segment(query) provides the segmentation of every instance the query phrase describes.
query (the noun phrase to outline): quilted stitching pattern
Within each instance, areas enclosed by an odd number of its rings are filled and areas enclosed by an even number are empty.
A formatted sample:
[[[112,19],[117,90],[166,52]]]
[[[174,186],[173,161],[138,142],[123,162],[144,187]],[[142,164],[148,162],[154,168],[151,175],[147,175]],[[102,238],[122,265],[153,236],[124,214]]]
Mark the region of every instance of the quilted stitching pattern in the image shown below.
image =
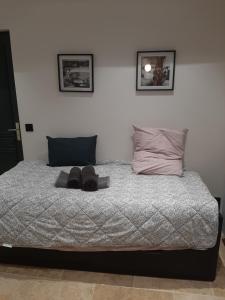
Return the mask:
[[[50,168],[40,161],[33,162],[21,162],[15,168],[0,176],[0,244],[7,243],[18,247],[61,248],[84,250],[119,249],[177,249],[181,248],[206,249],[215,246],[218,228],[218,207],[215,199],[213,198],[197,173],[193,172],[185,172],[184,177],[168,176],[150,176],[133,174],[130,165],[108,164],[96,166],[96,172],[101,176],[111,176],[111,188],[90,193],[78,190],[56,189],[54,183],[61,169],[69,172],[69,168]]]

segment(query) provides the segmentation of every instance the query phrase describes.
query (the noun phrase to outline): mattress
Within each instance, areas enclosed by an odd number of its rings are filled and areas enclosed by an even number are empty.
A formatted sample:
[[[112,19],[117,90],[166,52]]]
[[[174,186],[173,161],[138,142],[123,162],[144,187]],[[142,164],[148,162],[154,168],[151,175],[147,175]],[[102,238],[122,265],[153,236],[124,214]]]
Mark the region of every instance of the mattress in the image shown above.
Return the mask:
[[[212,196],[198,174],[194,172],[185,172],[183,177],[159,175],[135,175],[129,164],[109,163],[96,166],[96,172],[101,176],[110,176],[110,188],[93,192],[86,192],[78,190],[55,188],[54,183],[61,170],[69,172],[70,167],[48,167],[45,162],[39,161],[21,162],[11,170],[0,176],[0,244],[15,247],[28,247],[74,251],[121,251],[166,249],[206,249],[214,247],[217,238],[218,228],[218,206],[216,201]]]

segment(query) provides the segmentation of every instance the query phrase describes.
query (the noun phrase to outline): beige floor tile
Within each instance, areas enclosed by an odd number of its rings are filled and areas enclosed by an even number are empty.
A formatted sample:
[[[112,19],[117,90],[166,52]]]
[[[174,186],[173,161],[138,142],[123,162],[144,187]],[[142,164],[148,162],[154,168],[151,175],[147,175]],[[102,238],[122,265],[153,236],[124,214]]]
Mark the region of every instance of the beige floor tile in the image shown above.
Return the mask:
[[[7,278],[0,278],[0,294],[9,299],[16,300],[52,300],[52,299],[56,300],[60,300],[61,283],[56,281],[44,280],[33,279],[29,280],[24,278],[19,279]]]
[[[5,296],[6,298],[6,296],[10,297],[14,295],[19,294],[21,289],[21,282],[19,280],[13,279],[4,278],[0,278],[0,295]]]
[[[94,293],[93,300],[173,300],[173,294],[168,292],[152,291],[141,289],[131,288],[121,287],[117,287],[102,285],[97,285],[94,291]]]
[[[162,278],[140,277],[135,276],[133,282],[133,286],[139,288],[152,289],[168,291],[184,292],[196,294],[201,294],[212,295],[213,293],[212,286],[211,288],[211,283],[207,282],[196,281],[186,280],[166,279]]]
[[[0,276],[2,276],[12,278],[19,278],[24,277],[30,279],[28,278],[50,279],[54,280],[55,279],[61,279],[64,271],[62,270],[56,269],[40,268],[27,266],[7,265],[3,266],[5,267],[0,268]]]
[[[133,276],[123,275],[112,274],[100,273],[78,271],[75,271],[65,270],[62,279],[65,280],[81,282],[90,283],[100,284],[104,284],[118,286],[132,287],[133,283]]]
[[[61,280],[64,272],[64,270],[60,269],[55,269],[43,268],[39,268],[37,274],[36,273],[35,278],[36,276],[41,280],[45,279],[56,280]]]
[[[32,287],[28,287],[24,293],[23,296],[24,298],[21,299],[25,300],[60,300],[61,287],[62,287],[60,282],[54,281],[44,280],[38,281],[40,280],[34,280],[33,283]]]
[[[10,299],[17,300],[22,300],[26,299],[25,296],[28,290],[32,290],[32,287],[33,289],[35,283],[31,281],[25,280],[19,281],[21,280],[5,278],[0,278],[0,295],[2,295]]]
[[[6,295],[0,294],[0,300],[13,300],[12,297],[11,297],[8,295]]]
[[[173,296],[173,300],[223,300],[223,298],[209,295],[202,295],[190,294],[186,294],[174,293]]]
[[[142,289],[133,289],[131,293],[131,300],[139,300],[137,299],[144,300],[173,300],[173,294],[168,292],[155,291],[151,291]]]
[[[92,300],[95,286],[94,284],[81,283],[69,282],[63,282],[60,294],[60,299],[73,300]]]

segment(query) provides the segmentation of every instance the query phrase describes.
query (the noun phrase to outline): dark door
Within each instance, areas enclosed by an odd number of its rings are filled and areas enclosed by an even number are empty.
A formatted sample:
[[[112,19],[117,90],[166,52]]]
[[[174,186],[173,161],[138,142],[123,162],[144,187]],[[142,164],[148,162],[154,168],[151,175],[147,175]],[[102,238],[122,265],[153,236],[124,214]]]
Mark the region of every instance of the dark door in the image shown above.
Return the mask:
[[[10,39],[9,32],[0,32],[0,174],[1,174],[16,165],[19,161],[23,159],[23,155],[19,121],[16,95],[14,77],[12,58],[11,52]]]

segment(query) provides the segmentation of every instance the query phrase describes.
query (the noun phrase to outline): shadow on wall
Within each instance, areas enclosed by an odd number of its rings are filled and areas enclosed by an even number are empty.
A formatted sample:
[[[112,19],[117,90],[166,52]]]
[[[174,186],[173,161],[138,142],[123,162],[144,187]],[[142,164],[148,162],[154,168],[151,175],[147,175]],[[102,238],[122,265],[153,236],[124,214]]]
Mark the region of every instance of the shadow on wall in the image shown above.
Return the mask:
[[[75,97],[82,98],[93,98],[93,93],[87,92],[60,92],[59,90],[59,95],[60,93],[62,97],[65,98],[72,98],[74,99]]]
[[[156,91],[152,90],[154,91],[136,91],[136,96],[145,96],[147,97],[152,96],[156,97],[154,96],[172,96],[174,95],[174,91]]]
[[[14,22],[12,34],[12,41],[21,57],[17,61],[17,71],[32,67],[43,68],[58,52],[65,53],[78,53],[87,52],[94,53],[98,67],[116,66],[114,67],[132,66],[136,64],[136,50],[156,50],[177,49],[177,64],[215,63],[224,59],[225,39],[220,37],[224,35],[219,13],[220,5],[215,5],[215,1],[205,0],[203,9],[203,0],[194,0],[184,1],[176,0],[168,1],[164,0],[152,1],[148,0],[130,1],[126,0],[122,2],[97,0],[73,1],[53,1],[58,4],[52,7],[53,0],[47,0],[30,3],[24,0],[18,8],[18,17]],[[25,3],[28,17],[23,19]],[[29,48],[24,46],[29,39]],[[80,11],[74,19],[74,12]],[[48,21],[51,15],[51,22]]]

